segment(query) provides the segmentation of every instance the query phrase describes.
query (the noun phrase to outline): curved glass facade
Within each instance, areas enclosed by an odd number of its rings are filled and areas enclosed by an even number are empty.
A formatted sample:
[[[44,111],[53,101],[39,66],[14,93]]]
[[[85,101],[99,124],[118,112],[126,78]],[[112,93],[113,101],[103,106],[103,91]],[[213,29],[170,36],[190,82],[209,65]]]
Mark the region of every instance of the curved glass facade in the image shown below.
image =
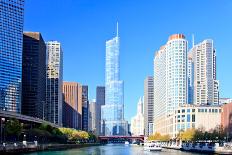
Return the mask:
[[[24,4],[24,0],[0,0],[0,58],[0,110],[11,111],[21,113],[21,89],[22,67],[22,54],[23,32],[23,26]]]

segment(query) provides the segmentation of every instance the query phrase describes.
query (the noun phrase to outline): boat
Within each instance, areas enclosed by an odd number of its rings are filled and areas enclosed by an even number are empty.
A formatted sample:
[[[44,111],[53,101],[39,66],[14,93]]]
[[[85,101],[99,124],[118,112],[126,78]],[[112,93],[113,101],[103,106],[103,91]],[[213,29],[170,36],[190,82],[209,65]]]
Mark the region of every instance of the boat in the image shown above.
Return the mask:
[[[162,149],[160,142],[156,141],[150,141],[152,142],[148,142],[144,143],[144,150],[147,151],[161,151]]]
[[[127,141],[125,141],[125,145],[129,145],[129,142]]]

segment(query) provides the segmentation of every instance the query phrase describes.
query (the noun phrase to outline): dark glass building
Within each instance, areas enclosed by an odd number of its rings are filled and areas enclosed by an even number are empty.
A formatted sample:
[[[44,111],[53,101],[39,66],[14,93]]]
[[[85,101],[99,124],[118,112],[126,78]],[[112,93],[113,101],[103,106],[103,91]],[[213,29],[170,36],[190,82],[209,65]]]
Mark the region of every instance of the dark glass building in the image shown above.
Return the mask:
[[[21,113],[21,82],[22,76],[22,57],[23,29],[24,7],[24,0],[0,0],[0,110],[10,111],[14,112]]]
[[[103,130],[102,132],[101,119],[101,106],[104,105],[105,105],[105,87],[103,86],[97,86],[96,91],[96,126],[97,134],[100,135],[104,135]]]
[[[22,114],[30,116],[39,118],[44,119],[44,110],[46,98],[46,45],[40,33],[38,32],[24,32],[23,37],[23,48],[22,79]]]
[[[83,85],[82,88],[82,130],[87,131],[88,131],[88,119],[89,111],[88,113],[89,109],[89,105],[88,94],[88,87],[87,85]]]

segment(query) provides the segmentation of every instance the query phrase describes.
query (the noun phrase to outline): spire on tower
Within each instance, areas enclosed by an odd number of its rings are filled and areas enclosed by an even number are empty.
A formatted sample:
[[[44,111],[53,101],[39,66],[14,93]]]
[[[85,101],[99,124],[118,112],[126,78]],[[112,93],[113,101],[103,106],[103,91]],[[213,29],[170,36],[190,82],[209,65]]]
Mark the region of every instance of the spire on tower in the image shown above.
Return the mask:
[[[117,23],[117,38],[118,36],[118,21]]]

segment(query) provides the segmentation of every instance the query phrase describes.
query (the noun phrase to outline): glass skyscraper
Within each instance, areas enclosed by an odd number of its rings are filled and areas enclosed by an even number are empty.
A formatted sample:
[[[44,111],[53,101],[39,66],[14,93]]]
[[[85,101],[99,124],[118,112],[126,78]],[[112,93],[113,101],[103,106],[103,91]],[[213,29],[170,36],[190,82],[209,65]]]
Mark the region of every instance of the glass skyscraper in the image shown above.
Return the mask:
[[[119,46],[118,25],[117,28],[117,36],[110,40],[106,42],[106,54],[105,75],[105,105],[102,106],[101,117],[102,122],[103,126],[103,132],[106,136],[111,135],[126,135],[127,133],[127,123],[124,119],[124,102],[123,89],[124,91],[123,81],[120,80],[120,76],[119,55]]]
[[[22,59],[23,27],[24,5],[24,0],[0,0],[0,110],[4,110],[9,111],[20,113],[21,111],[21,89],[22,67]]]

